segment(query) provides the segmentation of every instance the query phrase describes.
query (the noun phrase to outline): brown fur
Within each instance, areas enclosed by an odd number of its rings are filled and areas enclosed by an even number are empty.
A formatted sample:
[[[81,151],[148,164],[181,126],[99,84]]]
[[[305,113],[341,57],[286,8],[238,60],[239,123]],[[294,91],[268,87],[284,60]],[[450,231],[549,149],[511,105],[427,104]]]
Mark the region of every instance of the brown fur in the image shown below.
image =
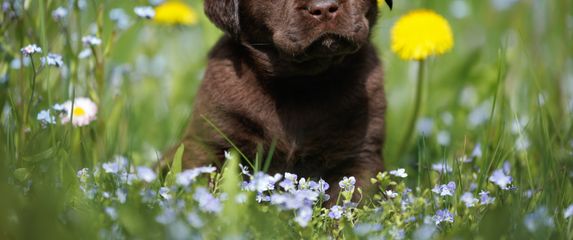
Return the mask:
[[[306,177],[323,178],[332,186],[331,195],[338,192],[338,181],[344,176],[356,176],[358,186],[365,186],[374,175],[383,169],[381,153],[384,137],[384,116],[386,107],[381,66],[375,50],[369,40],[370,30],[375,23],[377,13],[376,0],[318,0],[338,2],[338,12],[326,20],[307,13],[308,6],[317,0],[205,0],[205,12],[213,22],[227,33],[212,49],[204,79],[197,95],[193,114],[187,131],[182,142],[185,147],[183,164],[185,169],[209,164],[221,166],[224,160],[224,151],[232,147],[205,119],[209,120],[249,157],[254,159],[258,147],[268,152],[271,142],[276,141],[276,148],[270,167],[269,172],[290,172]],[[173,150],[166,155],[166,159],[171,159]]]

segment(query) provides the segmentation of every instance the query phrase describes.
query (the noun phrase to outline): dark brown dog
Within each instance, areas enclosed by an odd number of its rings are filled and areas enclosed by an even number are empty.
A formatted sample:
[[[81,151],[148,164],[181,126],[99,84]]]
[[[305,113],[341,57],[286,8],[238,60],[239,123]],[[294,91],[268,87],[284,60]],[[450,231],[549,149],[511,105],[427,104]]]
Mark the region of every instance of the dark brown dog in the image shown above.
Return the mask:
[[[370,30],[375,24],[378,12],[376,0],[205,0],[205,11],[208,17],[227,33],[212,50],[203,82],[196,98],[194,113],[184,139],[184,168],[190,168],[210,164],[221,166],[224,160],[224,151],[233,147],[218,131],[222,132],[247,156],[253,159],[259,150],[268,151],[272,142],[277,143],[270,167],[269,172],[292,172],[304,177],[323,178],[331,184],[331,194],[337,194],[339,180],[344,176],[356,176],[358,187],[368,184],[370,178],[383,169],[381,154],[384,137],[385,100],[381,65],[374,48],[369,41]],[[165,157],[170,160],[173,151]]]

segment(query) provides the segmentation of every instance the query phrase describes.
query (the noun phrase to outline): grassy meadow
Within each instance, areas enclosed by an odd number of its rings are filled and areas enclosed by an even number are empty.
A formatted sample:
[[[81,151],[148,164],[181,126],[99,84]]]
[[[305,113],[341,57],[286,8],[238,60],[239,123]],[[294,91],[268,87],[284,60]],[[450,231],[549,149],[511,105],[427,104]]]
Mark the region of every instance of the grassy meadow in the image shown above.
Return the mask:
[[[259,171],[249,172],[238,165],[239,151],[230,148],[224,169],[202,168],[189,170],[181,169],[179,154],[166,177],[159,176],[153,168],[164,150],[177,144],[185,129],[206,64],[206,55],[221,34],[202,13],[202,1],[188,0],[183,2],[194,12],[178,25],[160,20],[161,0],[0,0],[0,239],[453,239],[573,239],[573,0],[538,1],[530,0],[430,0],[394,1],[393,11],[381,4],[381,15],[371,37],[384,63],[386,93],[388,102],[386,143],[384,149],[385,171],[371,181],[380,188],[375,196],[365,196],[356,204],[349,197],[361,191],[354,187],[352,178],[341,179],[342,193],[334,207],[325,209],[321,203],[328,198],[324,182],[286,173],[271,176]],[[447,19],[453,31],[454,47],[448,53],[425,60],[420,114],[412,138],[405,147],[400,146],[413,110],[418,62],[401,60],[391,49],[391,28],[399,18],[413,9],[432,9]],[[247,156],[260,167],[267,156]],[[153,7],[156,15],[148,16]]]

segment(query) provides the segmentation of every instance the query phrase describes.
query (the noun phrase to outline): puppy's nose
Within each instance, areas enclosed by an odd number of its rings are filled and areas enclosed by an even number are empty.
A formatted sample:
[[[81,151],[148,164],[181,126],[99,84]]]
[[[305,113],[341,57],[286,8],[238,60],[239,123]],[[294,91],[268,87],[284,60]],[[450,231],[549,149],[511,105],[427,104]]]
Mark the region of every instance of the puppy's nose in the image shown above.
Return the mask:
[[[309,14],[313,16],[315,18],[322,21],[327,20],[329,20],[335,17],[337,12],[339,9],[339,5],[337,0],[313,0],[315,1],[310,1],[310,2],[307,8]]]

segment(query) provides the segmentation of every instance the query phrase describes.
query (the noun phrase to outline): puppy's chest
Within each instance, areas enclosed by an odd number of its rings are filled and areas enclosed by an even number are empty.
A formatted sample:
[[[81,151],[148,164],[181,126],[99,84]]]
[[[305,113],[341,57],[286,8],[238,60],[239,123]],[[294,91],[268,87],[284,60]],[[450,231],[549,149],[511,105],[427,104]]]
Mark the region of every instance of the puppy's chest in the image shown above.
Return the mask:
[[[233,120],[236,127],[233,132],[236,138],[241,138],[247,149],[253,149],[256,144],[267,144],[275,140],[277,156],[289,162],[298,162],[310,159],[324,158],[328,155],[343,152],[356,151],[365,133],[368,120],[368,99],[364,91],[348,88],[343,91],[337,91],[330,88],[314,88],[308,89],[284,88],[277,92],[253,94],[249,101],[237,107],[237,112],[233,114]]]

